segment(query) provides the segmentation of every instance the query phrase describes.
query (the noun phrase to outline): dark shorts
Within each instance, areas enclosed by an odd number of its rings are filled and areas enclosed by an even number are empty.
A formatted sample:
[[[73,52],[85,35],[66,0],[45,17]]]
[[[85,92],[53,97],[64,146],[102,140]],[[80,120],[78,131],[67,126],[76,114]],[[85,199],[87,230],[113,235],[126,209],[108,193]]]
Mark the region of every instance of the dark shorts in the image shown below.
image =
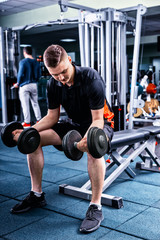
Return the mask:
[[[87,131],[90,125],[87,126],[82,128],[77,124],[73,123],[70,119],[63,119],[65,120],[60,120],[58,123],[54,125],[52,129],[59,135],[62,140],[63,138],[69,131],[73,130],[77,130],[81,135],[83,137]],[[109,140],[109,149],[110,147],[110,143],[112,139],[113,135],[113,133],[114,133],[112,128],[105,122],[104,127],[104,129],[103,129],[107,136],[108,136]],[[61,145],[54,145],[55,148],[61,151],[63,151]]]

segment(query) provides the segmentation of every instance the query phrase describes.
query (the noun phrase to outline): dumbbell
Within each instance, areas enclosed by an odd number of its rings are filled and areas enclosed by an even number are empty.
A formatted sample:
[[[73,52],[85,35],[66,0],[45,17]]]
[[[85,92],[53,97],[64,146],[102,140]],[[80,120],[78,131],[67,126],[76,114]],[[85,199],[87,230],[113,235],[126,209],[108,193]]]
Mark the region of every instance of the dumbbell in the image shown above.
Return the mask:
[[[99,158],[103,156],[107,153],[108,149],[108,143],[107,138],[105,133],[102,129],[95,127],[93,127],[89,129],[87,136],[87,144],[89,152],[94,158]],[[81,134],[78,131],[74,130],[70,130],[63,138],[62,143],[62,147],[65,154],[68,158],[75,161],[79,160],[83,156],[83,152],[82,152],[77,148],[77,144],[82,138]]]
[[[33,128],[29,128],[22,131],[19,137],[17,142],[13,139],[13,135],[12,132],[17,129],[23,129],[23,127],[21,123],[17,122],[11,122],[4,126],[1,131],[1,138],[3,143],[8,147],[14,147],[17,145],[19,151],[24,154],[29,154],[33,152],[38,148],[40,141],[40,136],[37,130]]]

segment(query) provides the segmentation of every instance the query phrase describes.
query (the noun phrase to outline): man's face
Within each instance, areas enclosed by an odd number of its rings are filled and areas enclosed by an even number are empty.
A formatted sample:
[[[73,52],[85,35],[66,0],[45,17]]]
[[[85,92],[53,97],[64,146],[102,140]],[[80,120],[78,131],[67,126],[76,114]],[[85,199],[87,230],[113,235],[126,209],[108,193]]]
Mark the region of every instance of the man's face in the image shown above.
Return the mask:
[[[59,65],[58,66],[54,68],[50,67],[47,67],[47,68],[49,72],[52,76],[55,79],[65,85],[66,84],[70,84],[73,79],[72,78],[73,73],[73,69],[71,64],[68,58],[64,59],[66,60],[61,61]]]

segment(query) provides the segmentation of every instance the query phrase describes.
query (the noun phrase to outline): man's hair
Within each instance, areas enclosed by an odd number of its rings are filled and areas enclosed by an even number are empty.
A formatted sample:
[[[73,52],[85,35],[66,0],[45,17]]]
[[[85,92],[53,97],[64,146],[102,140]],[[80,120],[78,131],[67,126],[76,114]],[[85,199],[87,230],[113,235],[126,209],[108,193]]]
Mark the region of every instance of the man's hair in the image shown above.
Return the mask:
[[[24,51],[29,55],[32,55],[32,47],[28,46],[26,47],[24,47],[23,50]]]
[[[48,47],[45,51],[43,57],[44,62],[47,68],[48,67],[53,67],[53,68],[57,67],[60,62],[67,56],[67,53],[64,48],[58,45],[52,45]]]

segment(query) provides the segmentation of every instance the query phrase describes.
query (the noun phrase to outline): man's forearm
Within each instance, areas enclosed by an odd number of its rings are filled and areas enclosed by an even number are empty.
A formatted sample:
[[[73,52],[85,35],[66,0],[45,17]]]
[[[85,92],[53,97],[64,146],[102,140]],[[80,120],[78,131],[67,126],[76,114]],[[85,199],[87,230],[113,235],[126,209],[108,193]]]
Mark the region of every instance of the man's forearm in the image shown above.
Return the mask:
[[[47,115],[41,119],[38,123],[33,126],[36,130],[37,129],[38,132],[42,132],[41,131],[49,129],[55,125],[58,121],[58,119],[54,118],[56,119],[51,118]]]
[[[93,127],[97,127],[103,129],[104,125],[104,120],[100,119],[96,120],[94,120],[90,126],[90,128]]]

